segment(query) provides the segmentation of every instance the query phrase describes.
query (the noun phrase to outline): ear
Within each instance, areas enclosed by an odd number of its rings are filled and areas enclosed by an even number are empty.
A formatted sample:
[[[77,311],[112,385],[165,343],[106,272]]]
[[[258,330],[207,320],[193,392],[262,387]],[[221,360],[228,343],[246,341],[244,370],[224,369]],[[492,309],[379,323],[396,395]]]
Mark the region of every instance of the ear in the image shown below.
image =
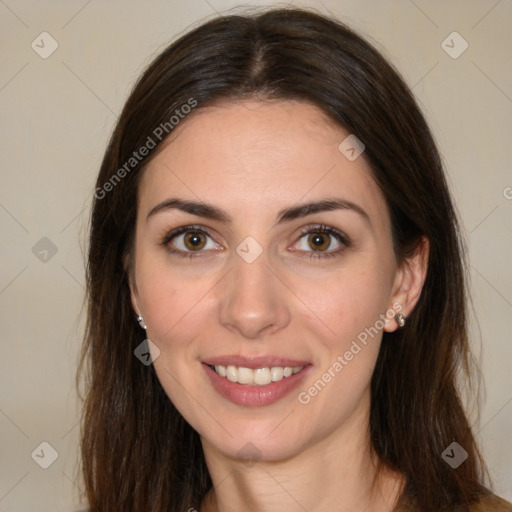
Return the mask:
[[[136,284],[135,279],[135,275],[133,262],[131,256],[127,253],[123,258],[123,267],[126,273],[128,280],[130,291],[131,302],[135,313],[140,317],[141,314],[138,302],[139,298]]]
[[[406,259],[398,269],[395,278],[393,286],[394,291],[391,299],[391,303],[395,312],[403,314],[406,318],[410,315],[419,300],[427,274],[430,244],[428,238],[422,235],[421,239],[413,256]],[[387,321],[383,331],[390,332],[395,331],[399,326],[395,319]],[[401,309],[396,308],[399,304]]]

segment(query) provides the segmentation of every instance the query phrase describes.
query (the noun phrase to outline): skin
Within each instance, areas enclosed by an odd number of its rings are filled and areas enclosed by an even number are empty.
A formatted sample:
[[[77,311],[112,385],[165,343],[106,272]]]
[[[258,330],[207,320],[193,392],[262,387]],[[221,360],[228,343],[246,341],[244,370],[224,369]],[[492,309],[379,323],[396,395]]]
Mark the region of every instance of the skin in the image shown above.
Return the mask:
[[[377,461],[370,448],[369,434],[370,382],[382,338],[382,329],[306,404],[299,403],[298,392],[307,391],[350,346],[357,336],[398,303],[406,318],[417,304],[426,273],[428,243],[425,239],[414,257],[398,267],[392,248],[390,220],[384,197],[373,179],[363,155],[350,162],[337,147],[350,133],[328,121],[319,109],[302,102],[251,100],[225,103],[197,110],[175,128],[162,151],[148,164],[139,186],[134,265],[131,274],[132,303],[136,313],[143,315],[149,339],[162,351],[153,364],[166,393],[190,425],[199,433],[214,487],[202,504],[201,511],[278,511],[359,511],[368,510],[391,511],[404,480],[388,469],[377,472]],[[202,359],[227,354],[250,356],[271,355],[311,361],[312,367],[300,388],[270,406],[244,407],[231,403],[215,391],[201,364]],[[351,209],[321,212],[274,226],[277,211],[292,205],[334,197],[352,201],[368,212],[369,222]],[[317,250],[300,229],[323,224],[339,230],[352,241],[340,254],[329,258],[308,259]],[[225,210],[233,218],[230,224],[169,208],[147,218],[154,206],[172,197],[208,202]],[[207,228],[200,257],[186,258],[168,252],[169,245],[193,254],[193,246],[184,244],[187,233],[176,236],[166,247],[160,242],[172,229],[191,224]],[[248,235],[254,238],[264,251],[253,263],[247,263],[235,250]],[[242,460],[239,451],[251,442],[257,462]],[[344,246],[334,236],[325,234],[328,253]],[[383,330],[391,332],[398,328],[395,318],[387,318]]]

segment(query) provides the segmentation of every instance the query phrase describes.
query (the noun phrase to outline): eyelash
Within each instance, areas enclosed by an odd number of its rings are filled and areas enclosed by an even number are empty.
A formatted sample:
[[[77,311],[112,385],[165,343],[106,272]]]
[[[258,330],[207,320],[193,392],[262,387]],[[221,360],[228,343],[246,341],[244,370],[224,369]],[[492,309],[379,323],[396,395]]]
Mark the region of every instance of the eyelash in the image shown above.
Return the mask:
[[[309,226],[301,230],[301,235],[298,240],[302,239],[306,235],[314,233],[320,233],[334,236],[343,246],[333,251],[326,252],[320,251],[305,251],[311,255],[307,256],[303,255],[302,257],[307,257],[311,260],[316,259],[321,259],[333,257],[340,255],[344,250],[351,246],[351,242],[347,236],[333,228],[323,225]],[[187,225],[173,230],[165,235],[160,245],[165,246],[169,252],[178,256],[191,259],[197,257],[202,257],[201,251],[183,251],[170,247],[169,244],[173,239],[181,234],[191,231],[200,233],[212,238],[208,231],[199,226],[191,225]]]

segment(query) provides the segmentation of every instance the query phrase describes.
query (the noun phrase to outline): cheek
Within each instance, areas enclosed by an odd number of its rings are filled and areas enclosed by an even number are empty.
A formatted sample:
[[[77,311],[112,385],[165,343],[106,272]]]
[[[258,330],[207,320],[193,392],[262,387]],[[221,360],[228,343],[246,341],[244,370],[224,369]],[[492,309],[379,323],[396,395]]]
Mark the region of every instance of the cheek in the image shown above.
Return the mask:
[[[386,306],[385,295],[376,290],[374,276],[354,273],[345,282],[342,278],[329,286],[330,300],[317,302],[318,313],[323,323],[329,327],[322,330],[325,335],[317,336],[315,350],[317,357],[315,371],[300,390],[297,397],[298,401],[311,416],[322,417],[322,429],[328,430],[334,425],[338,425],[345,421],[360,404],[368,389],[379,353],[383,325],[379,315],[385,313]]]
[[[146,335],[160,349],[160,355],[153,364],[159,380],[167,395],[180,412],[186,416],[188,421],[198,425],[205,421],[200,409],[195,406],[197,399],[201,405],[205,402],[195,380],[202,370],[197,361],[198,353],[197,343],[205,334],[205,319],[211,315],[206,310],[209,306],[209,296],[207,292],[214,286],[215,280],[205,276],[200,279],[179,271],[167,264],[157,264],[154,260],[149,265],[149,260],[143,261],[141,257],[139,271],[137,275],[139,296],[147,327]]]
[[[340,421],[356,407],[370,382],[379,352],[384,324],[381,315],[385,315],[389,299],[389,279],[380,262],[375,258],[359,258],[358,262],[340,269],[328,279],[303,281],[298,293],[309,308],[305,321],[315,337],[316,370],[300,391],[299,403],[305,404],[323,417],[326,423]]]
[[[388,276],[380,263],[372,255],[368,254],[328,274],[318,274],[314,280],[312,277],[296,279],[293,289],[296,294],[306,306],[304,310],[307,321],[312,325],[316,324],[319,336],[334,350],[341,350],[366,329],[372,327],[389,306],[390,289]]]
[[[201,329],[202,323],[197,321],[207,299],[205,294],[208,289],[207,283],[184,281],[177,279],[166,279],[161,276],[156,280],[147,282],[140,293],[144,309],[144,316],[148,330],[148,336],[158,342],[168,345],[170,341],[181,344],[194,338]]]
[[[208,292],[215,284],[214,276],[198,272],[192,273],[178,266],[174,266],[164,257],[152,257],[141,255],[136,269],[139,304],[148,328],[148,336],[158,344],[164,344],[169,345],[169,341],[180,343],[193,338],[199,330],[202,324],[197,321],[197,316],[208,301]]]

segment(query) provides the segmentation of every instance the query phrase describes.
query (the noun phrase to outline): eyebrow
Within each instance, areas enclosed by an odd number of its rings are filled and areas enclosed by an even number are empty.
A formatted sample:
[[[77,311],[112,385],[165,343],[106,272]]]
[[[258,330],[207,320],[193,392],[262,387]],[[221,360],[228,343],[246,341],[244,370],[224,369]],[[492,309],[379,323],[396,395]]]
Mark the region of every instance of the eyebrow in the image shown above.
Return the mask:
[[[350,201],[338,198],[329,198],[318,201],[305,203],[283,209],[278,212],[274,226],[320,212],[340,210],[350,210],[360,215],[371,228],[371,223],[370,218],[366,211],[358,205]],[[224,210],[213,205],[199,201],[188,200],[177,198],[170,198],[160,203],[151,209],[146,218],[146,220],[159,213],[170,210],[175,209],[194,215],[203,217],[221,222],[227,224],[232,224],[232,217]]]

